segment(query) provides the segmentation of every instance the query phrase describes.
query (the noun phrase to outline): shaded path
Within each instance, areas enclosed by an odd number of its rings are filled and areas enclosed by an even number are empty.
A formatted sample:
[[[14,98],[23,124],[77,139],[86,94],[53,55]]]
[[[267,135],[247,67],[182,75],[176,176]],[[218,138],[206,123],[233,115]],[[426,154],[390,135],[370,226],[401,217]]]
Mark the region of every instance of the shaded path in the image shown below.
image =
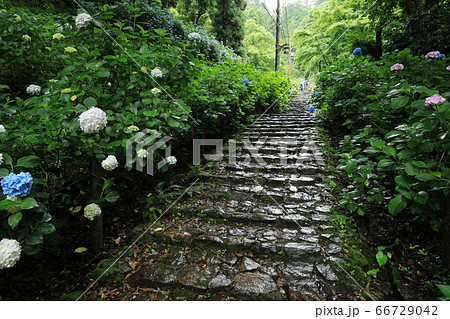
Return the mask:
[[[292,108],[282,114],[265,115],[246,131],[236,143],[236,163],[230,163],[228,155],[234,151],[226,150],[224,159],[201,173],[200,181],[191,189],[193,196],[172,209],[173,213],[179,212],[190,218],[164,218],[159,228],[144,237],[144,242],[151,243],[152,250],[164,249],[162,255],[149,252],[142,258],[140,266],[127,280],[128,285],[162,292],[158,294],[150,293],[137,299],[149,300],[174,298],[226,300],[231,299],[258,300],[319,300],[352,299],[353,290],[349,288],[350,279],[340,270],[335,261],[341,261],[339,239],[331,222],[331,207],[326,186],[327,173],[322,159],[316,118],[306,110],[306,97],[301,97],[291,103]]]

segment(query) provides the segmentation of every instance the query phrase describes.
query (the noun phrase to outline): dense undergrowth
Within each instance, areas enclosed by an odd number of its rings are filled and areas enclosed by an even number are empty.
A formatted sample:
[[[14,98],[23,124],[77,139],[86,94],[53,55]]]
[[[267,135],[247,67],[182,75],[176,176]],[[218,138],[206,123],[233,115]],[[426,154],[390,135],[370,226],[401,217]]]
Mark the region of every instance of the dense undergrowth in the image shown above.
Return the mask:
[[[343,143],[339,151],[338,170],[343,177],[344,186],[339,195],[339,203],[342,209],[358,216],[363,216],[368,220],[384,220],[383,227],[391,228],[382,245],[377,248],[376,259],[380,267],[400,259],[394,253],[405,239],[413,233],[420,239],[431,232],[437,234],[425,236],[427,243],[418,242],[424,254],[428,254],[427,248],[442,257],[432,261],[444,269],[435,272],[437,283],[446,283],[445,270],[450,265],[448,241],[450,168],[449,163],[450,139],[448,135],[450,128],[450,74],[449,61],[441,52],[431,52],[425,56],[413,56],[409,49],[387,54],[379,61],[369,61],[361,56],[337,62],[320,73],[317,80],[317,93],[313,94],[321,116],[332,129],[334,134],[342,136]],[[438,233],[441,237],[439,248],[433,240]],[[389,224],[395,225],[396,229],[392,229]]]
[[[212,138],[226,135],[242,126],[252,114],[261,113],[270,104],[275,112],[281,110],[289,99],[290,80],[274,72],[261,73],[201,30],[190,25],[157,7],[128,5],[98,6],[85,3],[92,16],[80,12],[77,17],[66,14],[34,13],[17,7],[9,8],[0,0],[0,99],[2,107],[0,114],[0,175],[5,196],[1,202],[0,238],[9,239],[7,260],[1,260],[1,268],[10,268],[19,261],[20,253],[34,255],[51,248],[53,254],[60,254],[59,244],[65,241],[62,227],[70,228],[69,221],[75,219],[74,227],[90,222],[83,215],[92,221],[102,211],[108,211],[103,217],[108,224],[118,219],[114,214],[115,203],[122,197],[129,201],[133,190],[145,188],[154,179],[171,170],[177,161],[174,156],[166,157],[165,151],[169,143],[162,143],[152,155],[155,162],[165,161],[153,178],[132,168],[150,154],[144,150],[133,150],[129,159],[125,155],[130,139],[145,130],[154,137],[141,146],[147,149],[164,136],[169,137],[172,153],[179,159],[178,164],[187,163],[192,138]]]

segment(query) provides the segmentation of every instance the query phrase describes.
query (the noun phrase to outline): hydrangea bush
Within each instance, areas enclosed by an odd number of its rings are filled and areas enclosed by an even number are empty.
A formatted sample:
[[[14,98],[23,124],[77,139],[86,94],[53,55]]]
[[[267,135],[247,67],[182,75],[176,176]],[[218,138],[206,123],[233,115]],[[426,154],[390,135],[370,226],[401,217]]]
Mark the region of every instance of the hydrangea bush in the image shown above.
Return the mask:
[[[167,12],[158,16],[163,11],[150,7],[144,12],[136,8],[121,6],[90,7],[88,15],[81,11],[75,16],[33,14],[25,10],[14,8],[3,11],[0,17],[0,98],[3,108],[0,114],[0,151],[3,160],[0,169],[5,198],[0,203],[4,223],[0,223],[0,238],[13,238],[18,241],[26,254],[37,253],[44,243],[44,237],[55,231],[55,225],[63,224],[69,210],[75,202],[86,203],[93,202],[103,208],[118,200],[120,195],[115,189],[125,189],[124,183],[136,188],[134,175],[143,174],[125,167],[125,147],[128,140],[146,128],[159,136],[171,136],[172,150],[182,153],[186,139],[194,137],[211,137],[221,135],[241,125],[254,113],[262,112],[272,102],[274,111],[282,109],[288,100],[289,80],[276,73],[261,74],[200,30],[174,21]],[[158,160],[167,160],[162,172],[177,164],[178,153],[165,159],[163,146],[152,155]],[[89,192],[93,175],[97,176],[101,189],[98,197]],[[96,22],[100,23],[126,52],[118,47]],[[93,219],[99,210],[86,209],[85,214]],[[144,149],[134,155],[133,160],[149,155]],[[136,24],[129,24],[131,14],[135,18]],[[31,41],[24,40],[23,35],[29,35]],[[101,168],[92,174],[93,166]],[[102,218],[115,218],[106,214]]]
[[[450,76],[446,70],[448,59],[438,59],[440,52],[431,52],[425,56],[412,56],[410,50],[406,50],[392,53],[378,61],[370,62],[363,59],[356,59],[335,64],[334,68],[322,72],[316,83],[324,93],[314,98],[320,115],[330,126],[341,129],[336,131],[343,136],[348,134],[343,143],[341,158],[338,168],[344,175],[349,186],[343,189],[341,205],[350,211],[363,215],[369,212],[380,211],[395,216],[402,214],[404,218],[410,218],[423,224],[427,224],[434,230],[448,232],[448,207],[450,183],[450,169],[448,153],[450,149],[450,102]]]

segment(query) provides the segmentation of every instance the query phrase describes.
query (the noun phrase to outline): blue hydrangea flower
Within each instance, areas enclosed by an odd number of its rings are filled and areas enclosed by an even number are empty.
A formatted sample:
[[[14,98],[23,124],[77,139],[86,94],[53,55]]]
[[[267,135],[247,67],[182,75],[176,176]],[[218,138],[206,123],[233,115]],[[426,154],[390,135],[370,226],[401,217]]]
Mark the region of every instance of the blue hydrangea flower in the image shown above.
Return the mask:
[[[388,53],[386,53],[382,54],[383,57],[387,57],[388,55]]]
[[[327,67],[327,64],[323,64],[322,67],[325,68]]]
[[[315,97],[316,95],[316,98],[319,94],[320,93],[316,91],[314,94]]]
[[[359,48],[356,48],[353,52],[354,55],[362,55],[362,49],[358,47]]]
[[[291,95],[292,95],[292,91],[289,91],[288,94]]]
[[[308,111],[310,111],[312,113],[316,112],[315,111],[315,110],[314,106],[310,106],[308,109]]]
[[[251,83],[249,82],[248,78],[247,78],[245,79],[244,79],[242,83],[247,86]]]
[[[33,183],[33,179],[30,173],[21,172],[21,173],[17,175],[11,172],[8,176],[5,176],[1,181],[1,186],[3,190],[3,194],[7,195],[11,197],[23,197],[28,195],[31,189],[32,183]]]
[[[226,72],[220,71],[219,70],[219,74],[224,74]]]
[[[440,59],[441,57],[441,59],[446,57],[445,54],[441,53],[439,56]]]

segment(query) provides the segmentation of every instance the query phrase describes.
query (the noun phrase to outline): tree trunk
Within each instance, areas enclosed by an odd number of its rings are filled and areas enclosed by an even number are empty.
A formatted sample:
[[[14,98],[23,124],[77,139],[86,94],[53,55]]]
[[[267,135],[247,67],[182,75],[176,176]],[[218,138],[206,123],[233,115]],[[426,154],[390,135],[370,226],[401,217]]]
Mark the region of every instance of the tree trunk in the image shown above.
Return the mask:
[[[376,59],[379,60],[381,57],[383,52],[382,41],[382,33],[383,29],[382,25],[381,25],[377,27],[376,32],[376,43],[375,50],[374,54]]]
[[[445,203],[444,208],[441,212],[442,227],[441,227],[440,233],[441,231],[442,263],[443,266],[450,270],[450,196],[445,197]]]
[[[91,157],[90,162],[90,199],[96,200],[100,198],[102,189],[102,179],[101,177],[102,169],[101,165],[95,157]],[[103,245],[103,230],[102,215],[98,215],[91,223],[91,242],[92,250],[96,252],[100,251]]]

